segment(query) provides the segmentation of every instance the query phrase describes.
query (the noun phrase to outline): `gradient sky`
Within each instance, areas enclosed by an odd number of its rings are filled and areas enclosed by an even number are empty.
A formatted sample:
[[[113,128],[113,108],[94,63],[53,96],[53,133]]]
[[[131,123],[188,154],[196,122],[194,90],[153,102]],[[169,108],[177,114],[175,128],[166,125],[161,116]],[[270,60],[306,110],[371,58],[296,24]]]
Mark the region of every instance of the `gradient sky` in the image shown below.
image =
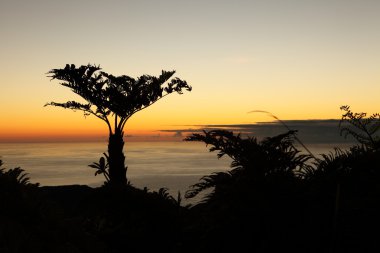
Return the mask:
[[[104,71],[117,75],[125,74],[135,77],[144,74],[158,75],[163,70],[177,70],[177,76],[188,81],[193,87],[193,91],[180,96],[173,94],[146,110],[138,113],[126,124],[126,134],[137,135],[158,135],[157,129],[176,129],[183,125],[238,124],[272,120],[263,114],[246,114],[253,110],[267,110],[282,119],[320,119],[339,118],[341,114],[339,107],[348,103],[354,111],[380,112],[380,0],[239,0],[231,1],[191,0],[86,1],[76,0],[0,0],[0,6],[0,112],[1,116],[0,141],[21,139],[78,136],[107,136],[107,128],[98,118],[84,118],[82,113],[51,107],[42,107],[47,102],[53,101],[60,102],[76,99],[72,92],[46,77],[46,72],[53,68],[63,68],[66,63],[83,64],[91,63],[100,64]]]

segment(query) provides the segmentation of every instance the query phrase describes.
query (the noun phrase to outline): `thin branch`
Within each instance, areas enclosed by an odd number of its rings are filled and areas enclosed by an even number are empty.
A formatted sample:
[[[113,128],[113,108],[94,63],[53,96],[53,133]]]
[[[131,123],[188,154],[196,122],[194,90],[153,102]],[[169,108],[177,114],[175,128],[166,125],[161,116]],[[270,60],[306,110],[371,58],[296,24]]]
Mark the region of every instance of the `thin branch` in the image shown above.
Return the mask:
[[[123,130],[126,123],[129,118],[137,112],[138,112],[149,107],[166,96],[172,93],[168,93],[159,98],[155,101],[149,105],[136,110],[131,113],[130,114],[130,115],[124,118],[123,121],[120,122],[119,126],[120,130]]]
[[[116,134],[117,126],[117,115],[118,114],[114,113],[115,117],[114,124],[115,135]]]
[[[120,127],[121,130],[123,130],[125,125],[127,121],[132,115],[129,116],[124,118],[122,123]]]
[[[272,117],[282,124],[288,131],[292,131],[284,122],[277,117],[271,113],[266,111],[260,110],[254,110],[247,113],[265,113]],[[295,134],[294,136],[295,140],[310,154],[316,161],[320,161],[314,155],[302,142]]]
[[[108,127],[110,135],[111,133],[112,135],[112,128],[106,112],[105,112],[103,108],[100,108],[98,107],[99,110],[102,114],[104,118],[104,120],[106,123]]]
[[[373,139],[366,126],[360,119],[359,122],[358,122],[362,131],[363,131],[367,134],[371,144],[374,148],[375,144],[375,141]]]
[[[122,131],[124,127],[125,121],[130,117],[120,117],[119,115],[120,119],[119,123],[117,127],[119,127],[117,128],[121,130],[119,131]]]
[[[106,123],[108,127],[110,135],[112,134],[112,128],[110,123],[107,117],[108,116],[105,116],[105,120],[104,120]]]

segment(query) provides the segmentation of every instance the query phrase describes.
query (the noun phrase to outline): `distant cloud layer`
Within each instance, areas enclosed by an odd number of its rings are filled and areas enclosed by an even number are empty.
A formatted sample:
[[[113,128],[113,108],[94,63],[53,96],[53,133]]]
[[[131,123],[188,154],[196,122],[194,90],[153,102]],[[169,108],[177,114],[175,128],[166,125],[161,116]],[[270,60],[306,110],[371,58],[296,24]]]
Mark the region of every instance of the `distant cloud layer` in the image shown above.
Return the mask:
[[[351,138],[346,139],[340,135],[339,124],[339,120],[287,120],[283,122],[286,126],[278,122],[260,122],[256,124],[235,124],[203,125],[199,125],[189,126],[189,128],[162,130],[159,132],[173,133],[176,137],[186,136],[195,133],[199,133],[204,130],[207,131],[221,129],[232,131],[236,133],[240,133],[243,135],[254,136],[260,139],[266,137],[274,136],[285,132],[289,129],[298,131],[297,137],[304,143],[351,143],[355,141]]]

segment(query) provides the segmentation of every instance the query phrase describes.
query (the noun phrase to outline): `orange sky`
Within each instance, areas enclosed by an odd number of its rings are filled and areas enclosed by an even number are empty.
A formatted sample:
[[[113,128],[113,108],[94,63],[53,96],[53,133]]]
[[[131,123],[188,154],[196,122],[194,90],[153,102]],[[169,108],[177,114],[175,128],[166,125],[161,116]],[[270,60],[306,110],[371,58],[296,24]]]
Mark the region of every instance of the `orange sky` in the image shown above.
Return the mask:
[[[339,106],[347,104],[355,111],[380,112],[380,29],[380,1],[347,1],[343,0],[317,1],[274,0],[270,1],[213,1],[95,1],[19,1],[5,0],[0,2],[0,32],[2,39],[0,43],[0,99],[1,107],[0,142],[30,140],[90,140],[107,138],[107,129],[104,123],[93,117],[84,118],[82,113],[51,107],[43,107],[45,103],[52,101],[61,102],[78,99],[68,89],[60,86],[57,81],[49,81],[45,73],[54,68],[63,68],[66,63],[83,64],[91,63],[100,64],[104,71],[117,75],[125,74],[134,77],[144,74],[159,75],[162,70],[177,70],[176,76],[186,80],[193,87],[193,91],[182,95],[172,94],[151,107],[134,115],[126,124],[126,135],[140,136],[134,139],[165,139],[159,129],[175,129],[193,125],[249,123],[272,120],[263,114],[247,114],[253,110],[267,110],[282,119],[319,119],[340,118]]]

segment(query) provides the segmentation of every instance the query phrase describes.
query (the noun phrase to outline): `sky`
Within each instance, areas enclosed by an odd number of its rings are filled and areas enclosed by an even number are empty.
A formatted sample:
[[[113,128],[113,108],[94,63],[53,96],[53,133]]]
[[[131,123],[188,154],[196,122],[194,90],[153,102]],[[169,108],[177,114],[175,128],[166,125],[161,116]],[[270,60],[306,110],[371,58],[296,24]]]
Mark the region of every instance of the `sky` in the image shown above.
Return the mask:
[[[341,105],[350,105],[353,111],[373,113],[380,111],[380,1],[376,0],[217,0],[160,0],[89,1],[83,0],[0,0],[0,141],[64,139],[83,139],[106,138],[108,133],[105,123],[94,117],[85,118],[81,112],[74,112],[55,107],[43,107],[48,101],[62,102],[80,99],[68,89],[59,85],[58,81],[50,81],[46,74],[51,69],[64,67],[67,63],[79,65],[94,64],[100,65],[104,71],[116,75],[126,75],[137,77],[143,74],[158,75],[164,70],[176,70],[176,76],[187,81],[194,89],[182,95],[172,94],[151,107],[135,114],[126,124],[125,135],[158,137],[174,133],[158,131],[181,129],[187,126],[229,124],[248,124],[273,120],[265,114],[247,113],[253,110],[266,110],[283,120],[339,119],[342,113],[339,109]]]

